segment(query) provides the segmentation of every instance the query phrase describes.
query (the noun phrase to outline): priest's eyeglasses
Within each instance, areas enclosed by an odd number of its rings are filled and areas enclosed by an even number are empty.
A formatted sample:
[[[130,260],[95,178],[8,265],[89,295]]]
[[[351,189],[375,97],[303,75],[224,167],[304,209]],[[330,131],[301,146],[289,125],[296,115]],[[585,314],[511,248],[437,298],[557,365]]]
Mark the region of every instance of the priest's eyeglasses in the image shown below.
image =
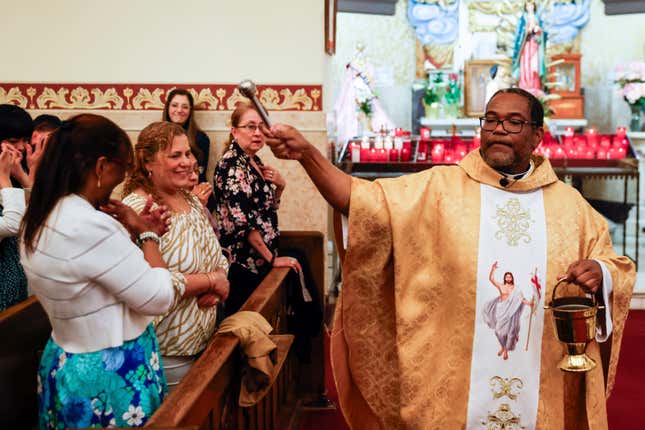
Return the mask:
[[[250,133],[251,134],[255,133],[257,129],[261,132],[266,128],[266,124],[262,122],[263,123],[255,124],[251,123],[243,125],[237,126],[236,128],[240,129],[244,129]]]
[[[497,118],[491,117],[479,117],[481,130],[490,131],[494,131],[497,127],[500,122],[504,130],[509,133],[515,134],[521,132],[525,124],[535,125],[536,123],[532,121],[528,121],[514,118],[501,120]]]

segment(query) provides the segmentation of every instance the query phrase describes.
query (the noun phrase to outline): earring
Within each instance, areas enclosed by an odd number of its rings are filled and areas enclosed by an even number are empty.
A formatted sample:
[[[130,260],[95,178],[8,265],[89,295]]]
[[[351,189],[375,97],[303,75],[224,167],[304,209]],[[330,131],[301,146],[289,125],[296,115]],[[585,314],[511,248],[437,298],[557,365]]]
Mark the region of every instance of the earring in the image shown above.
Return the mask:
[[[101,188],[101,177],[99,174],[97,182],[97,188]]]
[[[147,174],[148,178],[151,178],[152,176],[152,171],[148,171]]]

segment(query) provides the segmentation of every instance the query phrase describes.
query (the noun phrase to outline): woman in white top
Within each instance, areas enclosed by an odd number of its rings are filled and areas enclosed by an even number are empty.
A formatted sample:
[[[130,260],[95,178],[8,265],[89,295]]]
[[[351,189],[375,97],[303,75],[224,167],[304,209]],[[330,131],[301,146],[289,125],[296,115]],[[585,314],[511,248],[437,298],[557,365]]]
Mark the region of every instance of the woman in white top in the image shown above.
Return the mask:
[[[192,188],[191,178],[196,164],[185,130],[177,124],[166,122],[156,122],[141,131],[135,149],[135,165],[124,186],[124,203],[131,206],[139,213],[144,207],[147,195],[152,194],[156,204],[166,205],[171,212],[169,230],[162,238],[161,252],[173,276],[173,282],[177,295],[182,298],[171,307],[169,312],[155,321],[155,328],[163,358],[165,371],[170,388],[177,384],[188,370],[196,358],[207,346],[216,328],[217,303],[226,300],[229,292],[229,283],[227,279],[228,263],[208,219],[198,198],[187,190]]]
[[[142,426],[160,404],[167,390],[152,323],[154,316],[166,313],[175,299],[171,278],[159,253],[158,237],[167,230],[167,215],[163,207],[151,212],[149,204],[140,217],[122,203],[110,200],[110,195],[116,185],[122,181],[133,157],[131,144],[125,132],[107,118],[83,113],[65,122],[51,137],[36,175],[33,189],[21,228],[21,256],[29,284],[47,313],[52,326],[52,334],[42,355],[38,376],[39,424],[41,429]],[[132,242],[133,237],[140,243],[140,249]]]

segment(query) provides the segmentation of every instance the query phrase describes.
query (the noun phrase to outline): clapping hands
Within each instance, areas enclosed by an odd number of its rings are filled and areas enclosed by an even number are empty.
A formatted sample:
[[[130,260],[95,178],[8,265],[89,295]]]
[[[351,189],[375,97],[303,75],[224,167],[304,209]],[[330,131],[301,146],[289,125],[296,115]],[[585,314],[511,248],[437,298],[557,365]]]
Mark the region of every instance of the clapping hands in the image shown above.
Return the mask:
[[[137,238],[142,233],[146,231],[151,231],[155,233],[160,237],[166,233],[171,220],[170,219],[171,214],[167,207],[162,205],[152,210],[153,199],[150,194],[142,211],[139,215],[130,207],[118,200],[111,199],[108,204],[101,206],[101,210],[117,219],[130,233],[133,238]]]
[[[213,188],[211,184],[207,182],[203,182],[194,186],[192,190],[192,194],[193,194],[199,199],[203,206],[207,206],[206,205],[210,196],[213,192]]]

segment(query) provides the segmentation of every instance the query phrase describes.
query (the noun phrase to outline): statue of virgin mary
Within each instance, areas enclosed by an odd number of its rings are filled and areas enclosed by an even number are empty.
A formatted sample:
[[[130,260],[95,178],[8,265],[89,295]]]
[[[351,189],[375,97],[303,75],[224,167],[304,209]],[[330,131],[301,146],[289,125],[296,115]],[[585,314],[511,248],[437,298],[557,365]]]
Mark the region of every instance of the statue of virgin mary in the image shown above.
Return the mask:
[[[544,31],[542,23],[537,13],[535,1],[527,0],[524,6],[524,10],[518,24],[514,39],[513,55],[511,67],[513,77],[518,81],[518,87],[534,93],[538,90],[542,91],[542,79],[546,76],[545,57],[546,34]]]

